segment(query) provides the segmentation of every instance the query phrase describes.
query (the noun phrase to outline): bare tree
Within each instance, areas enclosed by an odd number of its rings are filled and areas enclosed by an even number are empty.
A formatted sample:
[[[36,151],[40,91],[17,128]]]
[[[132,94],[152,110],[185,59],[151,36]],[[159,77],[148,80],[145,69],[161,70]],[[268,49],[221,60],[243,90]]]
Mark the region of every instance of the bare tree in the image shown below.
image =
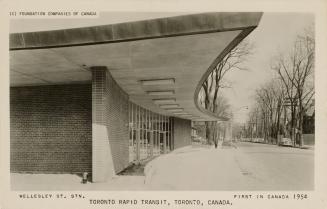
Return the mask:
[[[280,122],[282,111],[282,105],[284,92],[278,82],[274,79],[262,86],[257,89],[255,97],[256,104],[253,109],[250,113],[249,122],[256,124],[256,131],[261,130],[261,135],[265,140],[266,142],[275,143],[281,131],[281,127]],[[253,119],[255,116],[255,121]]]
[[[226,118],[231,116],[229,114],[230,106],[227,99],[221,95],[218,95],[215,106],[216,106],[215,113],[218,117],[222,117]],[[211,139],[209,138],[215,145],[216,149],[217,148],[218,142],[221,136],[221,132],[222,132],[226,124],[225,123],[211,122],[207,122],[207,126],[212,133],[211,136],[210,134]]]
[[[224,109],[220,107],[219,96],[219,89],[224,88],[230,88],[231,86],[223,79],[228,72],[232,70],[248,70],[241,66],[244,62],[252,52],[253,46],[252,44],[246,41],[244,41],[230,51],[218,64],[215,68],[209,75],[203,84],[201,91],[203,92],[202,103],[204,104],[204,108],[211,111],[219,116],[222,114],[220,110]],[[206,122],[206,129],[207,139],[210,140],[211,136],[211,132],[216,130],[212,130],[212,122]]]
[[[312,28],[307,28],[303,34],[297,36],[292,49],[289,54],[284,54],[280,53],[275,59],[275,61],[272,66],[272,68],[278,75],[284,87],[285,91],[285,99],[288,101],[291,113],[291,137],[293,141],[294,147],[296,143],[296,137],[295,139],[296,131],[294,130],[298,130],[299,138],[299,145],[302,146],[302,130],[303,116],[310,102],[314,95],[314,84],[313,80],[314,72],[314,63],[315,57],[314,50],[315,48],[314,33]]]
[[[219,88],[230,88],[231,86],[227,84],[227,82],[223,80],[224,77],[229,71],[238,69],[239,70],[248,70],[242,66],[244,62],[252,52],[253,48],[253,44],[246,41],[244,41],[230,51],[218,64],[205,81],[202,86],[203,91],[205,95],[204,100],[205,108],[214,112],[217,107],[215,106],[218,95]]]

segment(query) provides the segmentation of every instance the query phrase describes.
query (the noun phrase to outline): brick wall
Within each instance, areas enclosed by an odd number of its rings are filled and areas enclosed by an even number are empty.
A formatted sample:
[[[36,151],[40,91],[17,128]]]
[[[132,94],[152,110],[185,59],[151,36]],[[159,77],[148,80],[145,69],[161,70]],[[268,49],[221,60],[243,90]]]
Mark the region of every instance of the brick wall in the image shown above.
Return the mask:
[[[115,172],[117,173],[121,171],[128,166],[129,162],[129,143],[128,120],[128,96],[117,84],[114,80],[109,72],[107,74],[107,86],[106,90],[107,106],[107,113],[106,117],[107,121],[107,127],[112,156],[114,164]]]
[[[24,87],[12,87],[10,91],[10,144],[11,148],[10,153],[10,168],[12,172],[62,173],[68,173],[91,172],[92,140],[92,135],[91,92],[91,85],[84,84],[82,85],[66,85],[46,86]]]
[[[174,149],[177,149],[184,146],[191,145],[191,122],[192,121],[183,119],[177,118],[173,118],[174,122],[174,134],[173,132],[174,138]]]
[[[114,175],[114,168],[111,151],[108,134],[107,127],[106,111],[107,103],[107,99],[105,94],[107,86],[107,78],[106,80],[107,68],[105,67],[97,67],[92,70],[92,182],[103,182]]]
[[[104,181],[114,173],[118,173],[128,166],[129,162],[129,144],[128,121],[128,96],[118,85],[114,80],[106,67],[92,67],[93,114],[93,169],[93,181]]]

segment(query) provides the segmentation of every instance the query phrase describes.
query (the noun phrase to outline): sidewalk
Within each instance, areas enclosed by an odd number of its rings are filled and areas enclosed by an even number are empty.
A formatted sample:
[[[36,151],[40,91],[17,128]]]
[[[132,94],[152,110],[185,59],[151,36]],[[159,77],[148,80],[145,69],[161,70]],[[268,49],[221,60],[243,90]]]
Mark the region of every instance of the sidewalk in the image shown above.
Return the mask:
[[[240,171],[239,167],[235,161],[234,156],[237,149],[222,149],[220,146],[217,150],[213,147],[207,148],[188,147],[183,149],[173,152],[159,158],[147,165],[146,170],[146,179],[145,184],[149,190],[200,190],[204,191],[223,190],[233,190],[242,185],[245,187],[244,177]]]
[[[107,190],[120,191],[130,191],[145,190],[144,179],[145,181],[145,176],[116,176],[108,181],[103,183],[93,183],[81,184],[81,177],[71,174],[25,174],[11,173],[11,186],[12,190],[21,191],[35,191],[56,190],[67,191],[72,190],[91,191],[98,190],[103,191]]]

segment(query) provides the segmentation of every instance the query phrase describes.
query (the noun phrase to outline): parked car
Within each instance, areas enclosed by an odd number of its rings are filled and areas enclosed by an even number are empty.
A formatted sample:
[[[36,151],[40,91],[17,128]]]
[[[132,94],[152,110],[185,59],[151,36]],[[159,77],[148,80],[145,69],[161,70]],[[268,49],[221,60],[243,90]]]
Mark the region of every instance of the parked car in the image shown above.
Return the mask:
[[[264,143],[264,141],[265,143],[264,138],[257,138],[257,143]]]
[[[252,138],[252,142],[259,143],[264,143],[264,138]]]
[[[290,138],[281,138],[281,139],[278,145],[281,146],[293,146],[292,141]]]

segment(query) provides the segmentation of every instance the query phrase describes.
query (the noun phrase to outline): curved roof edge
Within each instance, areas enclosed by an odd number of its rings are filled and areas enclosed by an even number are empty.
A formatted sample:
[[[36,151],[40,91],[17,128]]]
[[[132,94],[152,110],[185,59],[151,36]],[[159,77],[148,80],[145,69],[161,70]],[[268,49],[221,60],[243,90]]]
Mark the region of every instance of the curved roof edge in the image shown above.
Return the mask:
[[[217,120],[227,120],[230,118],[222,117],[217,117],[214,113],[203,108],[198,102],[198,95],[204,81],[226,54],[236,46],[252,31],[257,27],[263,13],[259,12],[242,12],[238,13],[220,12],[207,13],[179,16],[132,22],[98,26],[48,31],[21,33],[16,33],[10,34],[10,51],[21,50],[41,49],[65,47],[103,44],[141,40],[196,34],[201,34],[240,30],[243,31],[233,39],[211,64],[201,78],[198,83],[193,96],[195,106],[201,112]]]
[[[179,16],[146,20],[140,21],[98,26],[79,28],[57,30],[33,32],[21,33],[16,33],[10,34],[10,50],[38,49],[43,48],[50,48],[74,46],[100,44],[138,40],[195,34],[218,32],[222,31],[241,30],[253,26],[253,27],[257,26],[262,15],[262,12],[242,12],[238,13],[222,12],[213,12],[211,13],[205,13]]]
[[[253,26],[255,27],[249,27],[245,29],[235,38],[213,62],[209,67],[205,74],[202,77],[198,84],[194,93],[194,102],[197,108],[202,112],[208,115],[210,115],[222,121],[226,121],[230,119],[231,118],[223,117],[219,117],[212,112],[204,108],[199,104],[198,97],[199,93],[204,82],[208,77],[210,74],[222,59],[234,48],[249,34],[258,26]]]

